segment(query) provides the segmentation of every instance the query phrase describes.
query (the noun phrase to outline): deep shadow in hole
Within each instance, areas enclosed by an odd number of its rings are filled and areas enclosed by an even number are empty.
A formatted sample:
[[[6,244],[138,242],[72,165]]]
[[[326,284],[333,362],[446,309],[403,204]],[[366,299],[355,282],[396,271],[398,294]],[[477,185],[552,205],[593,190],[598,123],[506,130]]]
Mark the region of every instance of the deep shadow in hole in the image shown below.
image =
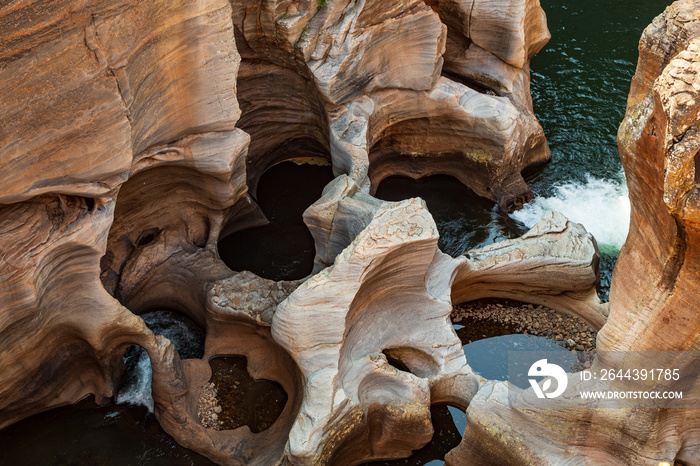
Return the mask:
[[[291,162],[283,162],[272,167],[263,174],[257,187],[257,200],[262,210],[269,220],[270,224],[237,232],[227,236],[220,241],[218,247],[221,258],[232,270],[239,271],[248,270],[262,277],[274,280],[290,280],[304,278],[312,272],[315,251],[313,239],[302,218],[304,210],[320,198],[324,187],[333,179],[332,168],[328,166],[301,165]]]
[[[444,458],[447,453],[458,446],[462,439],[462,431],[457,427],[450,411],[456,409],[443,405],[433,405],[430,410],[434,432],[432,440],[422,448],[413,452],[411,456],[403,459],[379,461],[364,463],[365,466],[420,466],[430,464],[440,465],[444,463]],[[463,430],[465,426],[460,426]]]
[[[142,406],[120,405],[97,406],[90,396],[75,405],[58,408],[27,418],[0,431],[0,465],[68,465],[75,466],[104,465],[108,466],[139,465],[209,466],[214,464],[206,458],[177,444],[161,427],[152,413]]]
[[[129,404],[112,404],[97,406],[93,397],[88,397],[76,404],[54,409],[27,418],[0,431],[0,465],[30,464],[35,465],[110,465],[119,466],[129,464],[210,466],[214,464],[206,458],[177,444],[161,427],[154,416],[146,407]],[[154,333],[167,336],[175,345],[182,359],[203,357],[204,331],[189,319],[174,311],[162,310],[141,315]],[[124,355],[127,367],[126,384],[133,383],[139,375],[136,369],[141,355],[147,358],[144,350],[138,346],[131,346]]]
[[[279,417],[283,411],[288,398],[286,393],[280,384],[267,380],[254,380],[247,370],[247,359],[243,356],[230,356],[213,358],[210,362],[212,370],[212,380],[217,392],[217,397],[222,410],[219,416],[225,430],[233,429],[247,425],[253,433],[259,433],[269,428]]]
[[[402,371],[411,373],[408,367],[404,364],[397,358],[393,356],[390,350],[383,350],[382,352],[387,359],[388,364],[397,369]]]
[[[153,242],[157,238],[160,233],[160,228],[150,228],[150,229],[143,231],[139,236],[136,242],[136,246],[139,247],[145,246]]]
[[[83,199],[85,199],[86,205],[88,212],[92,212],[94,210],[95,206],[95,199],[93,198],[87,197]]]
[[[434,435],[430,442],[421,449],[413,452],[410,457],[397,460],[389,460],[372,462],[364,464],[373,466],[390,465],[406,465],[417,466],[429,464],[443,464],[444,456],[458,445],[462,438],[462,432],[466,426],[466,415],[457,409],[442,405],[433,405],[431,409],[431,419],[434,430]],[[402,371],[411,372],[409,368],[397,358],[393,356],[391,350],[382,351],[390,365]],[[453,413],[457,414],[459,418],[464,417],[464,420],[453,417]]]
[[[442,251],[454,257],[460,256],[470,249],[490,244],[497,241],[521,236],[527,229],[523,224],[501,213],[495,203],[480,197],[453,177],[445,175],[433,175],[416,180],[406,177],[394,176],[384,179],[378,187],[375,196],[380,199],[388,201],[397,201],[414,197],[421,197],[426,203],[436,223],[440,235],[439,246]]]

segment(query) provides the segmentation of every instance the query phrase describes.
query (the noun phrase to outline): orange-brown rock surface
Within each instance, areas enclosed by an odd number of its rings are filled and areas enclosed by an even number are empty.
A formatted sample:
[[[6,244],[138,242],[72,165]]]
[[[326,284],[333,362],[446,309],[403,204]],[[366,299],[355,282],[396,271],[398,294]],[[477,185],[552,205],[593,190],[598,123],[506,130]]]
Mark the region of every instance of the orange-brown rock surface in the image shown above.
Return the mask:
[[[240,126],[251,135],[249,183],[253,192],[263,168],[294,150],[332,159],[335,174],[349,174],[361,188],[375,188],[384,177],[398,173],[416,178],[438,173],[451,174],[480,195],[496,201],[505,211],[514,209],[532,196],[520,173],[527,167],[549,161],[550,155],[542,129],[533,114],[529,88],[529,60],[550,38],[543,12],[538,1],[504,2],[471,2],[402,0],[397,2],[335,0],[331,2],[241,0],[232,2],[237,45],[243,59],[239,79],[242,118]],[[454,51],[446,47],[452,40],[460,43],[466,50]],[[469,17],[477,13],[479,26]]]
[[[609,318],[598,334],[598,357],[593,365],[593,371],[628,369],[656,363],[658,367],[679,369],[680,381],[662,384],[665,389],[682,391],[684,404],[677,408],[640,407],[641,401],[622,401],[614,408],[589,408],[579,405],[574,410],[568,400],[550,400],[548,405],[537,404],[527,391],[509,399],[503,386],[494,386],[475,397],[467,411],[469,420],[462,444],[448,455],[448,464],[476,464],[486,456],[495,464],[698,464],[700,453],[697,433],[700,426],[696,411],[699,399],[697,356],[686,352],[700,350],[700,321],[696,306],[700,299],[698,169],[700,114],[700,4],[697,0],[681,0],[671,5],[645,30],[640,43],[640,56],[628,101],[626,116],[618,132],[618,143],[627,178],[632,209],[630,233],[616,265],[611,288]],[[623,378],[610,383],[605,390],[639,390],[640,384]],[[575,390],[585,390],[595,384],[574,379]]]
[[[582,227],[552,212],[525,235],[452,258],[439,251],[436,225],[422,201],[382,202],[371,195],[385,176],[448,173],[509,211],[530,196],[521,171],[550,157],[543,133],[531,110],[528,62],[549,37],[539,1],[231,0],[16,2],[0,6],[1,169],[0,203],[0,428],[33,414],[92,395],[100,402],[113,397],[123,370],[124,350],[135,343],[146,350],[153,366],[152,392],[157,420],[179,443],[223,464],[348,464],[407,455],[431,439],[430,406],[443,402],[469,411],[464,443],[448,457],[454,464],[555,463],[594,454],[603,461],[675,459],[689,463],[698,456],[688,411],[591,413],[583,430],[575,412],[513,406],[504,385],[478,377],[470,367],[449,318],[453,303],[484,297],[505,297],[548,306],[583,318],[597,330],[602,349],[696,349],[695,297],[697,212],[695,193],[698,37],[697,1],[679,1],[647,31],[620,141],[633,203],[633,231],[615,272],[610,309],[595,296],[598,257],[595,243]],[[303,216],[317,246],[313,275],[297,282],[273,282],[246,272],[233,272],[220,260],[216,246],[221,235],[266,221],[254,199],[261,174],[276,162],[311,156],[331,161],[336,177]],[[246,355],[250,376],[279,382],[289,397],[283,413],[267,430],[255,435],[246,427],[218,432],[201,424],[197,409],[200,393],[211,378],[210,357]],[[163,305],[189,316],[207,330],[204,358],[182,361],[170,340],[154,334],[138,315]]]

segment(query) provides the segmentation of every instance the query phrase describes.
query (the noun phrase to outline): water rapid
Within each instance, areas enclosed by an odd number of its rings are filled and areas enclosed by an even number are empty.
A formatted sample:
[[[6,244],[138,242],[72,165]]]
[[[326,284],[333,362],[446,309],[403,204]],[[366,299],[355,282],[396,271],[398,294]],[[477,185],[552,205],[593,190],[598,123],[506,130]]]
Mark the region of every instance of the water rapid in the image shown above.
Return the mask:
[[[159,310],[141,315],[148,327],[157,335],[163,335],[173,343],[178,351],[181,359],[198,358],[203,357],[204,339],[204,331],[188,318],[169,310]],[[152,371],[150,359],[146,351],[138,346],[131,346],[124,355],[124,362],[127,368],[127,381],[125,385],[119,392],[116,398],[117,404],[128,404],[146,407],[152,413],[154,406],[151,394],[151,383]]]
[[[549,196],[536,197],[522,209],[511,214],[512,218],[521,222],[530,228],[549,210],[558,211],[574,222],[582,224],[596,239],[601,253],[610,254],[617,254],[624,243],[629,229],[630,206],[626,184],[616,180],[595,178],[588,173],[583,182],[577,181],[558,183],[553,188],[553,194]]]

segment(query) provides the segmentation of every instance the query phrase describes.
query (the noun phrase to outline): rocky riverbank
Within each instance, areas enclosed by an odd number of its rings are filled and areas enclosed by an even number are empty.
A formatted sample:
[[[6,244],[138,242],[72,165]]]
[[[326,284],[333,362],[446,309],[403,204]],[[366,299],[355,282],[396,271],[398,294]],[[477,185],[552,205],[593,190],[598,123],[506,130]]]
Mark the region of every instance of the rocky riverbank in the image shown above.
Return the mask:
[[[451,316],[454,323],[465,325],[469,322],[478,322],[480,327],[470,334],[471,341],[497,335],[489,333],[505,334],[520,333],[546,337],[560,343],[565,347],[573,351],[584,351],[589,352],[595,350],[597,332],[581,319],[561,313],[546,307],[506,300],[495,300],[491,299],[469,302],[455,306]]]

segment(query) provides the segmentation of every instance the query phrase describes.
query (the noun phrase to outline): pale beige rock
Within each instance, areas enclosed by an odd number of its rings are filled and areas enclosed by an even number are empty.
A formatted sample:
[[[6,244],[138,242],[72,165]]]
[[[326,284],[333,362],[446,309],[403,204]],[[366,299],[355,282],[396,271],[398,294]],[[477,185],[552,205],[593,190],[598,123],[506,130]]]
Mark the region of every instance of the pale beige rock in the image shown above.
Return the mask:
[[[546,16],[541,8],[538,0],[474,0],[469,23],[470,38],[475,44],[499,57],[505,62],[517,68],[523,67],[544,45],[549,40],[550,36],[546,23]]]
[[[489,297],[497,297],[542,305],[580,317],[597,330],[604,325],[608,313],[607,306],[600,301],[597,292],[599,255],[594,239],[580,224],[572,223],[559,213],[549,211],[534,227],[520,238],[501,241],[466,253],[457,269],[452,288],[452,301],[458,303]]]
[[[304,221],[314,238],[316,247],[315,272],[333,264],[336,258],[370,222],[377,209],[383,203],[360,190],[359,186],[349,176],[341,175],[334,180],[325,188],[321,198],[304,212]]]
[[[505,210],[512,210],[530,199],[531,193],[521,174],[522,168],[548,159],[549,151],[541,128],[534,118],[529,118],[514,106],[508,98],[483,94],[443,76],[431,92],[392,90],[373,93],[331,113],[331,147],[334,166],[341,168],[361,186],[371,185],[372,193],[386,176],[401,175],[417,178],[435,174],[451,174],[481,196],[494,200]]]
[[[279,306],[273,320],[272,335],[295,360],[304,378],[304,399],[289,438],[285,456],[294,464],[334,464],[338,462],[358,463],[372,459],[405,456],[428,441],[432,433],[429,417],[431,398],[431,384],[439,380],[444,373],[459,373],[470,380],[462,382],[474,391],[480,379],[468,369],[461,346],[449,320],[451,309],[448,296],[425,288],[435,270],[432,264],[437,253],[437,229],[421,200],[413,199],[394,204],[384,203],[376,210],[370,223],[336,259],[333,265],[306,281]],[[411,372],[397,370],[387,362],[387,354],[401,361]],[[437,282],[448,280],[450,274],[441,274]],[[470,396],[463,392],[461,396],[465,405]],[[402,270],[400,274],[386,273],[387,270]]]
[[[309,67],[322,94],[333,104],[340,104],[366,93],[385,88],[398,88],[427,91],[433,88],[441,73],[446,34],[446,28],[435,13],[422,2],[405,0],[396,5],[387,5],[380,0],[365,0],[360,3],[360,9],[341,2],[331,2],[323,12],[323,22],[317,35],[313,38],[314,45],[305,55]]]
[[[699,1],[681,0],[668,7],[645,31],[640,42],[640,58],[628,101],[627,113],[618,133],[618,144],[626,173],[632,207],[630,233],[617,261],[611,286],[609,319],[598,334],[598,354],[591,371],[628,369],[653,364],[663,368],[675,368],[682,375],[680,382],[670,381],[662,388],[673,391],[682,391],[685,408],[640,408],[637,400],[620,401],[617,409],[572,408],[566,399],[553,400],[545,406],[534,402],[531,390],[508,394],[501,383],[478,392],[467,410],[470,421],[460,447],[447,456],[448,465],[473,464],[486,456],[501,464],[560,464],[564,462],[619,465],[636,464],[696,464],[700,454],[697,441],[698,419],[694,408],[700,398],[697,381],[699,376],[696,358],[683,358],[686,352],[700,350],[700,323],[697,312],[699,271],[698,212],[696,177],[700,110],[696,103],[700,88],[698,45],[700,41]],[[640,390],[640,383],[621,378],[607,384],[603,389],[614,391]],[[592,387],[590,382],[581,382],[574,374],[568,381],[574,392]],[[646,351],[667,352],[673,359],[659,362]],[[585,419],[585,436],[582,432],[581,419]]]

